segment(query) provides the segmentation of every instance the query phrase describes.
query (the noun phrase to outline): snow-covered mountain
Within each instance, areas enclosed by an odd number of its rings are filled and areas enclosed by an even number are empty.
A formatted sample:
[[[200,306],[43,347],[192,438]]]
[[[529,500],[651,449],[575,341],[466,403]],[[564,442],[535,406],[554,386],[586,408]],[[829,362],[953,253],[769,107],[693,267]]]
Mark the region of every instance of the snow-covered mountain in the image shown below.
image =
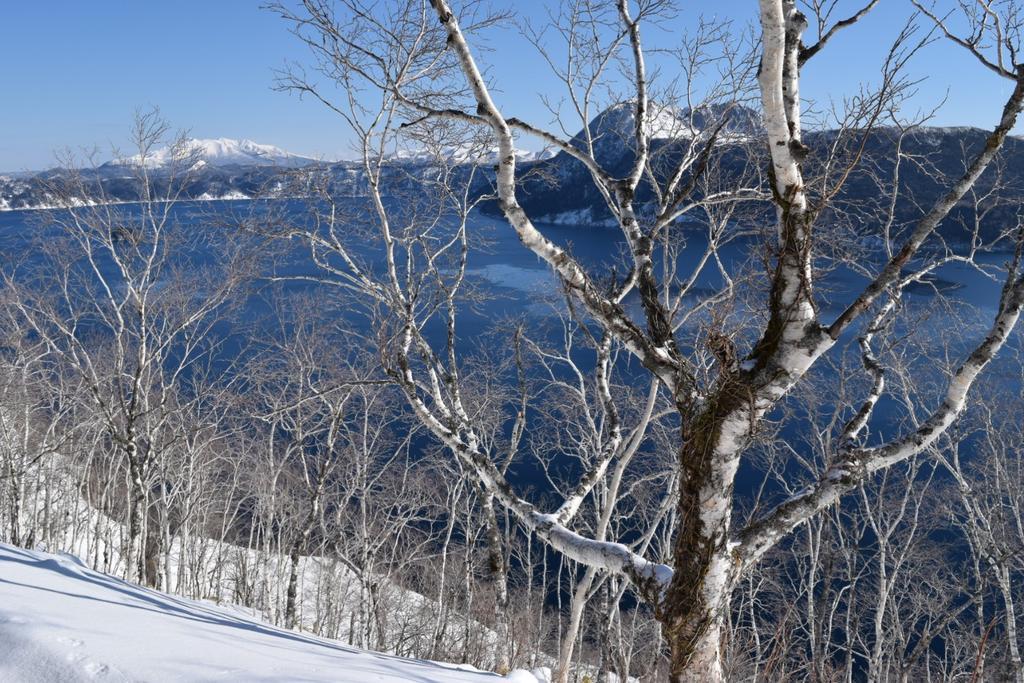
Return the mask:
[[[613,163],[622,155],[630,152],[634,148],[635,110],[635,103],[626,101],[612,105],[594,117],[585,128],[579,131],[570,142],[576,147],[586,151],[588,131],[594,150],[594,156],[603,163]],[[653,139],[668,139],[683,136],[692,136],[695,132],[690,125],[681,111],[673,107],[662,106],[652,103],[647,110],[647,128]]]
[[[273,145],[257,143],[246,139],[216,138],[214,139],[192,139],[188,141],[189,153],[198,155],[203,163],[215,166],[272,166],[286,168],[296,168],[316,163],[315,159],[308,158],[293,154]],[[145,160],[147,167],[158,168],[166,166],[171,162],[176,151],[171,147],[164,147],[149,154]],[[134,156],[124,160],[113,160],[114,164],[130,162],[139,163],[140,156]]]
[[[4,683],[76,683],[95,680],[168,682],[175,681],[299,681],[340,683],[430,681],[441,683],[538,683],[548,672],[513,671],[507,678],[461,666],[409,659],[356,649],[343,643],[274,627],[241,609],[198,602],[147,589],[89,569],[74,556],[49,554],[0,544],[0,678]]]
[[[724,152],[750,140],[763,130],[759,113],[739,103],[706,104],[691,109],[650,102],[646,114],[646,127],[651,139],[652,165],[658,173],[694,140],[700,146],[717,130],[719,147]],[[602,194],[590,179],[590,173],[583,164],[563,151],[552,158],[536,163],[537,172],[532,179],[524,177],[520,202],[537,221],[569,225],[615,225],[615,220],[606,209]],[[569,142],[586,153],[592,147],[594,159],[613,177],[625,177],[630,171],[636,156],[635,128],[636,103],[628,100],[611,105],[592,118]],[[652,194],[645,178],[641,184],[637,197],[641,203],[651,201]]]
[[[709,132],[724,121],[719,139],[725,141],[735,141],[747,138],[761,130],[760,118],[757,112],[738,104],[705,105],[694,109],[683,108],[651,102],[647,110],[647,129],[655,145],[663,144],[668,141],[693,138]],[[624,101],[610,106],[591,119],[588,125],[572,138],[572,144],[580,149],[587,150],[586,135],[588,131],[594,147],[594,155],[601,163],[613,165],[624,156],[631,155],[635,146],[635,101]]]
[[[647,125],[652,137],[651,170],[656,177],[667,178],[696,136],[701,146],[713,130],[719,130],[713,165],[725,177],[742,175],[753,155],[764,150],[763,126],[759,112],[737,103],[706,105],[689,110],[651,104]],[[522,174],[519,202],[535,221],[593,227],[614,224],[614,218],[584,164],[562,152],[552,158],[534,163],[532,175]],[[904,223],[919,217],[921,206],[937,199],[945,185],[936,181],[937,175],[955,179],[963,173],[964,155],[977,152],[985,143],[987,131],[970,127],[918,128],[905,135],[902,144],[903,153],[928,161],[924,164],[905,165],[899,176],[902,200],[896,206],[897,218]],[[629,173],[635,158],[634,132],[635,103],[621,102],[605,109],[571,140],[575,146],[585,150],[585,133],[589,130],[596,160],[612,177],[623,178]],[[896,130],[879,126],[870,133],[864,145],[864,163],[849,176],[836,200],[847,203],[843,211],[874,211],[879,190],[874,178],[892,176]],[[1014,212],[1024,198],[1024,140],[1010,137],[1000,155],[1007,161],[1002,169],[1003,188],[995,207],[988,214],[981,234],[991,237],[999,226],[1017,220]],[[859,146],[861,131],[820,130],[805,132],[803,142],[812,150],[807,162],[812,176],[822,173],[820,162],[833,153],[848,154]],[[958,207],[940,230],[948,239],[962,239],[962,228],[956,221],[966,218],[966,207]],[[645,176],[635,196],[641,206],[654,202],[654,191]],[[982,177],[977,188],[982,192],[992,187],[994,175],[991,171]],[[877,229],[877,222],[869,215],[859,216],[868,231]],[[496,202],[485,205],[485,211],[500,214]]]

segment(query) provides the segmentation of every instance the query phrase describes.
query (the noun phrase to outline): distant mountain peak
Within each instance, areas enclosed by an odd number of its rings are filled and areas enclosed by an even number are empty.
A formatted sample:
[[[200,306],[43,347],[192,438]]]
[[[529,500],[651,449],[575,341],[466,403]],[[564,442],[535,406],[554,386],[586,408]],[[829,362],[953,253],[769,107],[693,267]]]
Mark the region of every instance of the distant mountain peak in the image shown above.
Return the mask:
[[[300,167],[316,162],[312,159],[293,154],[273,145],[259,143],[246,139],[222,138],[205,139],[195,138],[188,140],[189,146],[200,158],[204,165],[221,166],[234,165],[259,166]],[[171,146],[151,151],[146,159],[146,166],[151,167],[162,167],[171,162],[174,151]],[[141,158],[137,155],[113,163],[138,163]]]
[[[596,140],[600,138],[612,138],[618,143],[632,141],[636,102],[627,100],[610,105],[591,120],[588,126],[592,137]],[[668,138],[693,134],[679,108],[649,102],[646,113],[647,128],[653,139]],[[581,130],[576,137],[580,141],[584,140],[585,132]]]
[[[724,142],[734,142],[758,133],[761,128],[760,114],[738,102],[712,103],[699,104],[691,109],[650,101],[646,113],[647,130],[652,140],[667,141],[697,137],[721,126],[718,140]],[[595,154],[602,163],[613,163],[621,157],[633,153],[636,100],[625,100],[610,105],[591,119],[587,127],[593,141]],[[572,144],[580,149],[586,149],[586,129],[579,132],[573,137]]]

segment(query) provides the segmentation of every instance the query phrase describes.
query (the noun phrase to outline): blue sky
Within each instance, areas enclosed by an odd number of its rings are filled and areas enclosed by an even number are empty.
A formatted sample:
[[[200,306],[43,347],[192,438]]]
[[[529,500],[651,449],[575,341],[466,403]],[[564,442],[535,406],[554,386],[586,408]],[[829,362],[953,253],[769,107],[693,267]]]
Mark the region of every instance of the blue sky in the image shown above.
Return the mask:
[[[190,129],[195,137],[236,137],[277,145],[296,153],[334,158],[346,155],[348,138],[342,123],[317,103],[273,90],[273,71],[289,60],[302,61],[306,54],[279,17],[261,8],[259,0],[3,0],[0,10],[0,62],[3,66],[3,95],[0,104],[0,171],[50,166],[56,148],[120,145],[134,110],[156,105],[175,126]],[[1011,86],[985,71],[961,51],[942,43],[927,48],[911,65],[914,76],[930,78],[919,86],[918,105],[930,109],[948,93],[950,99],[934,123],[945,125],[992,125]],[[804,72],[803,94],[820,102],[853,94],[859,83],[876,79],[884,49],[908,12],[908,0],[883,0],[871,17],[837,38]],[[502,80],[500,103],[509,112],[547,125],[550,119],[537,94],[555,87],[540,60],[513,30],[492,33],[491,72]],[[652,42],[667,42],[698,13],[741,22],[756,21],[756,0],[683,1],[687,13],[670,26],[646,28]],[[511,3],[533,17],[542,17],[540,0]],[[853,11],[858,2],[851,2],[836,14]]]

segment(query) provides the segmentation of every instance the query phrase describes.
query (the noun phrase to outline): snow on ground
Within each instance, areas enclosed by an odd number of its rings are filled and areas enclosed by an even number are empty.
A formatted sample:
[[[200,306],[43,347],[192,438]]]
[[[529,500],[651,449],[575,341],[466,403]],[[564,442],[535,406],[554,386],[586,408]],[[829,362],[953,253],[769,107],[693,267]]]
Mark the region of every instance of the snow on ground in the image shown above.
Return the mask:
[[[425,651],[423,639],[437,637],[433,629],[438,608],[434,599],[391,582],[388,577],[371,574],[361,577],[336,559],[305,555],[299,559],[298,618],[300,629],[330,639],[337,639],[356,647],[372,638],[371,630],[384,628],[386,641],[406,648],[397,655],[409,658],[411,651]],[[247,607],[231,605],[249,616],[281,626],[290,565],[287,554],[238,546],[198,536],[176,536],[164,561],[159,562],[164,580],[159,587],[164,591],[221,605],[230,604],[242,593],[247,596]],[[75,521],[71,524],[48,526],[49,534],[37,541],[36,550],[70,554],[91,569],[118,577],[126,574],[121,550],[125,543],[123,525],[93,507],[73,489],[47,498],[55,517]],[[461,616],[449,619],[439,644],[448,652],[470,652],[479,657],[482,648],[495,648],[497,633],[471,619],[469,628]],[[361,603],[366,599],[364,581],[376,577],[376,609],[382,609],[386,616],[382,620],[369,613]],[[32,503],[22,507],[24,529],[38,522],[40,496],[25,496]],[[549,656],[539,652],[531,661],[553,664]]]
[[[535,681],[539,678],[520,670],[506,678],[470,669],[358,650],[340,643],[274,627],[243,612],[149,590],[89,569],[72,555],[56,555],[0,544],[0,681],[7,683],[75,683],[81,681],[202,681],[380,683],[406,682],[474,683]]]

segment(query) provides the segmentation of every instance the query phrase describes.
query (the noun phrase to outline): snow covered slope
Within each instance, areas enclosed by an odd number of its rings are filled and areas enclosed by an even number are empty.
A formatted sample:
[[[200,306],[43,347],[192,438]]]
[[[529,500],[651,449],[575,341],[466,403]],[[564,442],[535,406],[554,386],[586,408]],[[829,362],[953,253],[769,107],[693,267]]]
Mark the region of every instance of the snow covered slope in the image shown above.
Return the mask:
[[[537,679],[525,672],[514,672],[504,679],[496,675],[434,663],[357,650],[339,643],[276,628],[237,610],[192,601],[149,590],[91,570],[71,555],[53,555],[0,544],[0,681],[7,683],[73,683],[81,681],[199,681],[387,683],[406,681],[449,683],[532,682]]]

